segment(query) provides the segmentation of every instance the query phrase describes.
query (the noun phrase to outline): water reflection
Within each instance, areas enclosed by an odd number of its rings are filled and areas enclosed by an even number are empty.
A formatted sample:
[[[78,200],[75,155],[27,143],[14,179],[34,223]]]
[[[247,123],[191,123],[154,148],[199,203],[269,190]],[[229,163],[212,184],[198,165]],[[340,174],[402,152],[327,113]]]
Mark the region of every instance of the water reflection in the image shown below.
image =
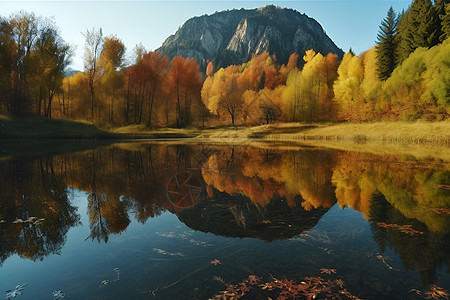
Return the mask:
[[[79,224],[80,217],[75,206],[71,202],[70,191],[74,188],[85,192],[89,222],[90,234],[85,239],[107,244],[110,234],[118,234],[126,230],[133,219],[143,223],[167,210],[176,214],[180,220],[193,229],[229,237],[249,237],[269,241],[290,238],[313,228],[325,213],[336,203],[341,207],[350,207],[360,212],[371,224],[374,239],[383,253],[388,247],[398,253],[406,269],[418,269],[424,283],[434,283],[436,270],[444,264],[450,266],[449,242],[450,238],[450,217],[448,213],[450,206],[450,174],[448,162],[418,162],[389,156],[379,157],[372,155],[309,149],[290,150],[242,147],[123,144],[70,155],[46,157],[35,160],[18,160],[0,161],[0,264],[15,253],[22,257],[36,260],[61,251],[69,229]],[[409,235],[393,227],[383,227],[379,224],[407,225],[424,234]]]
[[[416,219],[405,217],[400,210],[397,209],[388,202],[384,195],[378,192],[373,195],[370,207],[370,219],[373,236],[379,247],[383,253],[388,247],[400,254],[405,269],[409,270],[416,269],[418,270],[422,280],[425,284],[433,284],[436,280],[436,274],[435,270],[444,265],[450,266],[450,257],[448,249],[450,245],[450,234],[447,232],[431,231],[427,229],[427,226]],[[384,228],[381,222],[388,224],[394,224],[402,226],[411,226],[418,233],[414,234],[408,234],[397,229]],[[438,219],[443,218],[440,215]]]
[[[70,228],[79,224],[79,216],[76,208],[71,204],[69,194],[64,176],[65,172],[60,169],[63,165],[55,166],[55,160],[61,163],[59,159],[48,157],[33,161],[25,160],[2,161],[0,169],[0,218],[2,222],[0,229],[0,265],[11,255],[16,254],[34,260],[41,260],[48,255],[60,253],[65,241],[66,234]]]

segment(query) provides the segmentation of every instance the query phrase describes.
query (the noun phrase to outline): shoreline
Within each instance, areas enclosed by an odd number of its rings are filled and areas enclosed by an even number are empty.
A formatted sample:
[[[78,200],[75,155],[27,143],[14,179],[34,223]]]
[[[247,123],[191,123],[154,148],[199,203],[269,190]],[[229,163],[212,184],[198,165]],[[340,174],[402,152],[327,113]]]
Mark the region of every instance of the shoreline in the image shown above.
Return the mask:
[[[136,125],[118,128],[108,131],[100,129],[91,124],[64,120],[50,120],[38,118],[18,118],[8,119],[0,114],[0,141],[3,145],[3,152],[9,148],[15,149],[11,145],[42,144],[65,142],[72,144],[78,142],[82,144],[101,143],[110,144],[122,142],[168,142],[192,144],[192,143],[241,146],[248,145],[270,147],[283,145],[288,146],[307,146],[334,149],[348,151],[367,152],[375,154],[391,154],[411,156],[418,158],[432,158],[450,161],[450,120],[438,122],[418,122],[412,123],[402,122],[340,123],[315,123],[311,124],[295,123],[280,123],[248,127],[243,126],[208,128],[189,128],[179,129],[171,128],[151,129]]]

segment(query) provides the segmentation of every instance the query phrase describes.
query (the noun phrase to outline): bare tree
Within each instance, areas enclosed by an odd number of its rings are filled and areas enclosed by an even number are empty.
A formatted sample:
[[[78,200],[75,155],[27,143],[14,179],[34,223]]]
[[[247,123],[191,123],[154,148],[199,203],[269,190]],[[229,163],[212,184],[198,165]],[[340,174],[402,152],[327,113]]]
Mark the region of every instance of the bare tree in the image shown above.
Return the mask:
[[[94,113],[95,93],[98,81],[102,75],[100,71],[98,62],[100,55],[102,51],[103,39],[102,28],[97,31],[94,27],[91,32],[88,30],[83,34],[85,38],[85,51],[83,59],[84,59],[84,68],[88,78],[88,85],[90,94],[91,106],[91,120],[94,121]]]

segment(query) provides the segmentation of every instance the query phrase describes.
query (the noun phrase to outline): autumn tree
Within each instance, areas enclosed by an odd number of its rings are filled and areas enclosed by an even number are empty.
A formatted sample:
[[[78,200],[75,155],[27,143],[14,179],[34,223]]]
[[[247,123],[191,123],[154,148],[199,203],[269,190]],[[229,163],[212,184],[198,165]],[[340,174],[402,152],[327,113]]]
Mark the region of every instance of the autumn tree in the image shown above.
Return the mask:
[[[35,50],[32,55],[35,61],[35,68],[34,72],[37,83],[39,89],[38,94],[38,115],[43,110],[45,117],[52,118],[52,105],[55,94],[61,90],[64,75],[64,71],[71,61],[70,59],[73,53],[69,45],[65,43],[59,35],[54,24],[49,23],[46,27],[40,30],[40,33],[36,41]]]
[[[114,106],[117,90],[124,86],[123,73],[120,69],[123,65],[124,61],[124,56],[126,48],[121,39],[120,39],[115,36],[109,36],[104,39],[103,45],[99,60],[99,65],[102,69],[103,75],[101,79],[101,83],[110,98],[109,121],[112,125],[114,122]]]
[[[127,90],[125,110],[125,115],[126,123],[132,123],[139,124],[142,122],[143,112],[143,108],[147,92],[148,94],[149,78],[149,70],[147,65],[143,61],[143,57],[145,54],[141,55],[137,54],[135,64],[129,67],[126,72],[126,80]],[[130,119],[130,113],[132,117],[132,122]]]
[[[9,106],[10,112],[14,114],[19,115],[30,109],[31,105],[30,101],[31,101],[27,84],[27,80],[31,71],[31,54],[34,49],[35,41],[38,35],[40,19],[33,14],[22,11],[11,16],[9,20],[9,26],[5,25],[3,32],[11,34],[10,41],[13,45],[11,50],[14,51],[12,54],[14,68],[11,74],[12,86],[13,88]]]
[[[16,60],[17,48],[16,50],[17,45],[13,38],[13,29],[9,21],[0,17],[0,45],[2,45],[0,48],[0,111],[7,112],[13,112],[14,105],[14,87],[12,78]]]
[[[98,31],[94,28],[90,31],[89,29],[83,34],[85,38],[85,50],[83,58],[84,62],[84,68],[86,73],[88,77],[88,88],[90,93],[91,111],[91,121],[94,121],[95,116],[94,109],[96,90],[99,80],[103,74],[100,72],[99,63],[99,58],[102,51],[103,42],[104,40],[102,31],[101,27]]]
[[[45,117],[51,117],[53,97],[61,86],[64,71],[70,60],[71,52],[70,48],[62,39],[54,22],[50,19],[45,19],[22,11],[13,15],[8,19],[0,19],[0,82],[1,92],[0,109],[17,115],[25,113],[40,113],[43,109]]]
[[[231,123],[234,127],[237,116],[242,112],[243,108],[243,100],[241,92],[239,91],[235,76],[231,76],[225,80],[227,80],[227,84],[226,84],[228,88],[221,93],[220,98],[218,103],[218,107],[219,111],[225,114],[228,114],[231,120]]]
[[[65,97],[65,101],[70,99],[70,102],[67,103],[67,110],[66,114],[72,118],[78,120],[85,120],[86,118],[87,109],[90,104],[90,93],[88,89],[85,88],[88,86],[88,75],[84,72],[78,72],[72,76],[68,77],[63,80],[64,85],[63,85]],[[63,95],[60,95],[61,98]],[[63,104],[66,105],[66,103]]]
[[[273,123],[280,120],[280,119],[283,114],[283,112],[280,104],[282,88],[273,89],[265,88],[259,91],[248,90],[244,92],[243,96],[245,109],[243,113],[246,113],[247,115],[245,120],[247,125],[268,124]]]
[[[290,117],[289,118],[290,121],[296,121],[300,120],[300,114],[299,110],[301,111],[300,105],[301,97],[299,85],[301,74],[300,70],[297,69],[299,68],[295,68],[290,71],[286,82],[286,86],[283,93],[284,102],[288,103]]]
[[[144,63],[149,68],[149,72],[150,86],[151,91],[148,98],[148,120],[147,124],[150,128],[152,125],[152,115],[154,103],[157,96],[162,90],[161,84],[162,86],[165,82],[165,80],[168,72],[169,60],[167,56],[162,56],[157,52],[150,52],[145,55],[143,59]]]
[[[176,124],[177,128],[189,126],[192,122],[192,103],[200,101],[201,97],[202,80],[198,65],[195,59],[191,58],[184,59],[181,55],[173,58],[168,75],[168,84],[167,86],[170,90],[169,95],[174,100],[176,109]]]
[[[338,77],[333,86],[336,99],[339,107],[339,118],[346,120],[360,120],[365,118],[368,108],[367,109],[364,100],[364,94],[361,88],[361,84],[364,78],[364,67],[362,61],[356,56],[350,53],[345,53],[342,61],[338,69]]]
[[[210,60],[210,63],[209,61],[206,69],[206,76],[210,76],[213,75],[213,71],[214,69],[213,64]]]

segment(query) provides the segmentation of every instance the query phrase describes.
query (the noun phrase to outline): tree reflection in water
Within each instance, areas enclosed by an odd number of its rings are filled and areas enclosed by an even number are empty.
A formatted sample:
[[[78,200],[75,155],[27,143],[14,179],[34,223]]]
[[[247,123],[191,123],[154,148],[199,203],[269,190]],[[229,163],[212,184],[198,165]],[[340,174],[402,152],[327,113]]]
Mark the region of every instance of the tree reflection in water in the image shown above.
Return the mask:
[[[119,144],[77,154],[29,159],[0,161],[0,263],[15,253],[34,260],[62,251],[68,229],[79,224],[80,217],[75,206],[71,203],[70,190],[74,188],[86,192],[90,231],[89,239],[107,243],[110,234],[117,234],[125,231],[133,218],[142,223],[167,211],[175,213],[182,222],[194,229],[226,236],[256,238],[268,241],[288,238],[314,227],[323,215],[336,203],[342,207],[350,207],[362,213],[371,224],[374,239],[382,252],[389,247],[398,252],[406,269],[418,269],[425,283],[435,282],[435,270],[444,264],[450,265],[449,245],[450,217],[446,212],[450,209],[450,190],[444,188],[450,184],[450,173],[448,163],[407,161],[396,157],[310,149],[282,149],[274,148],[164,145],[140,144]],[[409,225],[423,235],[408,235],[394,227]],[[13,222],[17,219],[25,220],[30,217],[44,220],[39,224]],[[173,182],[189,178],[186,188]],[[187,191],[191,193],[187,198],[182,194]],[[175,189],[177,193],[170,193],[169,189]],[[391,224],[391,228],[378,225]]]
[[[0,265],[9,257],[14,254],[34,260],[41,260],[50,254],[59,254],[66,240],[66,234],[71,227],[79,225],[80,217],[77,213],[77,208],[72,205],[69,197],[69,193],[63,176],[55,166],[55,159],[50,156],[36,160],[30,160],[22,159],[18,160],[2,161],[0,169],[0,219],[7,221],[0,225]],[[26,220],[31,218],[40,222],[13,222],[17,219]]]

